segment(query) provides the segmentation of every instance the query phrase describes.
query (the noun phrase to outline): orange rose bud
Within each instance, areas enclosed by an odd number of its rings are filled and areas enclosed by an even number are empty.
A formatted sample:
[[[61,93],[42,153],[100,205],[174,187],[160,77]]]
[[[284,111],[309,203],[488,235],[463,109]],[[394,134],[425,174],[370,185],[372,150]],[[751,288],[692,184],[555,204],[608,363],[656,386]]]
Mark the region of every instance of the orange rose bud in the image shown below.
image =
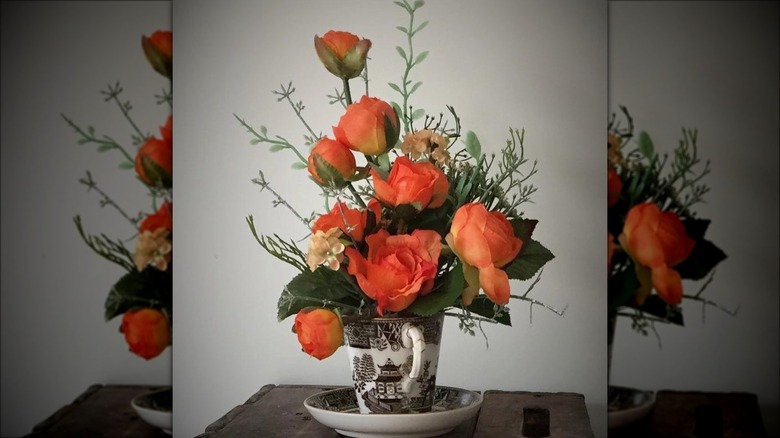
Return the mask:
[[[172,203],[165,201],[160,207],[157,212],[149,215],[142,221],[139,227],[139,233],[143,233],[145,231],[154,231],[160,228],[164,228],[172,232]]]
[[[393,108],[388,103],[373,97],[363,96],[360,101],[352,104],[347,107],[337,126],[333,127],[333,132],[336,139],[351,149],[372,156],[380,155],[390,148],[394,147],[399,137],[400,129],[398,116]]]
[[[321,308],[307,309],[299,311],[295,318],[294,325],[294,332],[295,332],[304,352],[320,360],[324,359],[332,355],[340,346],[343,340],[343,328],[339,317],[333,312],[327,309]]]
[[[387,180],[383,180],[377,171],[372,168],[371,172],[373,180],[373,184],[377,198],[386,205],[395,206],[410,204],[418,211],[428,208],[437,208],[445,203],[449,189],[449,182],[445,174],[436,166],[429,161],[414,162],[404,156],[399,156],[394,162]]]
[[[158,31],[154,32],[150,37],[142,36],[142,48],[147,59],[155,71],[170,79],[172,78],[172,32],[168,31]]]
[[[349,79],[354,78],[360,75],[365,66],[368,52],[371,46],[371,41],[366,39],[360,39],[355,35],[348,32],[338,31],[329,31],[321,37],[315,35],[314,39],[315,49],[320,60],[327,70],[336,76],[343,79]]]
[[[678,272],[672,268],[685,260],[693,250],[696,241],[688,237],[684,224],[674,212],[662,212],[655,203],[648,202],[632,207],[627,216],[622,233],[618,238],[621,245],[635,262],[638,277],[641,285],[636,297],[637,304],[642,304],[651,291],[651,287],[655,288],[661,298],[669,304],[679,304],[682,300],[682,282]]]
[[[338,141],[323,137],[318,142],[311,151],[308,160],[308,171],[315,181],[321,185],[333,185],[337,187],[344,187],[356,171],[356,162],[353,153],[344,145]]]
[[[149,308],[141,308],[143,309],[129,310],[124,313],[120,329],[123,334],[131,352],[147,360],[151,359],[159,355],[171,342],[171,332],[168,320],[164,314],[158,310]]]
[[[381,228],[378,232],[367,237],[368,254],[366,259],[353,247],[346,248],[345,253],[349,258],[348,273],[356,277],[362,291],[377,302],[377,310],[381,316],[385,311],[399,312],[411,305],[418,295],[427,295],[432,289],[438,268],[438,260],[442,249],[441,236],[435,231],[418,229],[413,231],[411,235],[391,235]]]
[[[615,205],[618,201],[620,197],[622,189],[622,181],[616,171],[612,167],[608,167],[608,207]]]
[[[140,179],[147,185],[155,187],[172,188],[172,118],[170,115],[167,120],[166,125],[160,128],[162,139],[153,136],[148,138],[144,144],[139,148],[135,160],[135,170]]]
[[[467,286],[462,295],[465,304],[469,305],[481,287],[490,300],[499,305],[508,304],[510,293],[508,274],[500,268],[510,263],[517,256],[523,245],[522,240],[516,237],[511,224],[501,212],[490,212],[480,203],[471,203],[462,206],[454,214],[450,232],[446,237],[447,243],[463,262],[464,274]]]
[[[379,204],[376,200],[372,199],[368,205],[368,209],[362,210],[350,208],[344,203],[340,201],[335,204],[329,213],[321,215],[312,226],[312,234],[321,231],[325,232],[333,228],[339,228],[346,235],[358,242],[363,242],[365,228],[367,224],[369,211],[373,214],[374,218],[373,223],[376,224],[381,220],[381,208]]]

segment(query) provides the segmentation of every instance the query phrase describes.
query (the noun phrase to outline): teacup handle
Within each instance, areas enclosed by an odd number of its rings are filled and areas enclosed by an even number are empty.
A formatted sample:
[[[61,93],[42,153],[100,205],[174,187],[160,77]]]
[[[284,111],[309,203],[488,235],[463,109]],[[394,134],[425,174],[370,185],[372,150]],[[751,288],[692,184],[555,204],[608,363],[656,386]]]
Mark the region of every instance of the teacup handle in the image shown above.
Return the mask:
[[[405,324],[402,332],[405,338],[404,340],[411,340],[412,344],[413,357],[412,366],[409,376],[410,379],[415,379],[419,376],[422,363],[422,353],[425,349],[425,340],[421,329],[410,324]]]

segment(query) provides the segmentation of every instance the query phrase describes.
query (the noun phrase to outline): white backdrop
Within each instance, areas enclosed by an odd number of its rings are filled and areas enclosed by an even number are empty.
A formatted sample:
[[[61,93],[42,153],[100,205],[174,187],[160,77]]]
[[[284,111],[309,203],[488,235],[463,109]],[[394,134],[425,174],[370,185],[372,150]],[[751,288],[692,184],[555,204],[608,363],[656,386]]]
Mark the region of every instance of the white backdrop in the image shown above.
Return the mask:
[[[169,2],[2,2],[2,128],[1,133],[2,260],[1,293],[2,348],[0,372],[2,376],[2,436],[20,436],[31,431],[32,427],[86,390],[90,384],[171,384],[171,349],[150,362],[129,353],[122,335],[118,333],[119,319],[106,323],[103,318],[103,303],[113,283],[122,275],[122,269],[98,257],[81,240],[71,218],[80,213],[87,231],[125,238],[133,236],[132,227],[110,208],[100,209],[98,195],[77,182],[89,169],[100,186],[131,213],[150,208],[143,185],[135,179],[133,171],[116,169],[120,159],[114,151],[98,155],[94,145],[78,145],[76,134],[59,115],[63,113],[86,128],[87,124],[129,146],[131,129],[113,103],[105,103],[99,91],[119,80],[124,88],[123,98],[132,100],[134,119],[144,131],[157,133],[169,110],[156,104],[153,96],[167,86],[167,80],[152,70],[141,50],[141,35],[170,28],[171,14]]]
[[[615,2],[609,5],[609,70],[610,109],[616,112],[618,103],[629,107],[638,129],[648,130],[657,147],[669,151],[678,144],[682,127],[697,128],[700,156],[711,159],[712,172],[706,180],[712,190],[697,210],[700,216],[712,220],[707,236],[728,254],[704,296],[731,308],[742,306],[735,318],[709,306],[703,323],[700,303],[684,303],[685,328],[659,325],[662,348],[652,334],[646,337],[631,331],[629,319],[618,321],[612,368],[614,384],[653,389],[751,392],[758,396],[769,436],[778,436],[778,289],[778,199],[778,125],[780,94],[778,90],[778,4],[774,2]],[[698,291],[699,283],[684,284],[689,292]]]
[[[295,96],[306,104],[305,116],[315,131],[329,132],[342,112],[325,99],[341,83],[323,69],[315,55],[313,37],[332,29],[347,30],[373,41],[370,57],[371,94],[395,100],[386,82],[399,80],[404,70],[394,47],[406,42],[395,26],[407,24],[405,13],[390,1],[341,1],[313,4],[307,1],[218,3],[204,0],[177,0],[174,5],[175,52],[177,229],[174,370],[175,402],[174,430],[177,436],[193,436],[267,384],[350,384],[349,364],[343,349],[322,363],[303,354],[290,328],[293,321],[276,322],[276,303],[281,290],[295,272],[264,252],[250,234],[244,217],[253,214],[261,232],[304,239],[308,231],[284,209],[271,209],[272,198],[250,182],[260,169],[293,206],[306,213],[321,208],[321,199],[304,171],[291,171],[292,156],[249,144],[250,137],[234,118],[233,113],[302,145],[304,129],[287,104],[278,102],[271,91],[293,79],[297,90]],[[540,160],[535,203],[525,205],[527,216],[541,219],[535,236],[556,254],[532,294],[554,307],[569,307],[563,318],[537,307],[530,325],[528,305],[517,302],[512,307],[513,327],[485,327],[491,343],[458,332],[456,320],[446,321],[438,383],[480,390],[491,389],[576,392],[584,394],[597,436],[605,435],[606,365],[606,273],[603,265],[605,210],[603,147],[605,141],[607,5],[605,1],[496,1],[489,3],[430,0],[417,17],[431,22],[417,37],[417,50],[431,50],[429,57],[412,75],[425,83],[411,102],[436,114],[454,105],[466,129],[477,131],[484,146],[496,152],[505,142],[508,126],[525,127],[526,153]],[[513,292],[524,293],[526,285],[516,283]]]

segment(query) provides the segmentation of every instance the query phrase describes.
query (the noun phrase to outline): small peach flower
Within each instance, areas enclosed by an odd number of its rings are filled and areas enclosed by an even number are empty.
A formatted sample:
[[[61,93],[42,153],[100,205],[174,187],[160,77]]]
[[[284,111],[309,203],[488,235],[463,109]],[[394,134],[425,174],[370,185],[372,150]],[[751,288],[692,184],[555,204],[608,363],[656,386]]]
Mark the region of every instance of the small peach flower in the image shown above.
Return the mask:
[[[172,244],[168,238],[170,231],[162,227],[152,231],[147,230],[140,233],[138,239],[135,252],[133,259],[138,270],[141,271],[149,265],[153,266],[161,271],[166,271],[171,258]]]
[[[330,356],[339,348],[343,341],[343,330],[341,321],[338,315],[330,310],[322,308],[316,308],[314,309],[306,309],[299,311],[295,318],[293,330],[296,334],[303,351],[311,356],[321,360]]]
[[[329,31],[321,37],[315,35],[314,41],[315,49],[320,60],[327,70],[336,76],[343,79],[350,79],[359,76],[365,66],[368,52],[371,46],[371,41],[367,39],[361,39],[352,33],[341,31]]]
[[[431,156],[438,165],[445,165],[449,163],[450,157],[448,150],[447,152],[448,139],[435,131],[429,130],[422,130],[406,134],[401,147],[401,151],[412,159],[417,160],[422,157]]]
[[[320,230],[313,232],[310,242],[307,257],[307,263],[312,272],[322,265],[326,265],[333,270],[338,270],[343,259],[345,247],[343,243],[339,239],[342,234],[340,228],[334,227],[325,232]]]

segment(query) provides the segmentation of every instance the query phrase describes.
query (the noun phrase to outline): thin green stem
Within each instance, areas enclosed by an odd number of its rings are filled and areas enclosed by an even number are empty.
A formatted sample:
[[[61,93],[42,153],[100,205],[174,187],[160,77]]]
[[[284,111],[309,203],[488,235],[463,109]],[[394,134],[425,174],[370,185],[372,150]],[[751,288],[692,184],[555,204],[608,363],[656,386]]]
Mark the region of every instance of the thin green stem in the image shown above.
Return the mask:
[[[353,103],[348,79],[343,79],[344,92],[347,105],[349,105]]]
[[[348,184],[347,182],[347,187],[353,195],[355,199],[356,202],[363,208],[367,208],[367,206],[357,191],[354,187],[350,181]]]

